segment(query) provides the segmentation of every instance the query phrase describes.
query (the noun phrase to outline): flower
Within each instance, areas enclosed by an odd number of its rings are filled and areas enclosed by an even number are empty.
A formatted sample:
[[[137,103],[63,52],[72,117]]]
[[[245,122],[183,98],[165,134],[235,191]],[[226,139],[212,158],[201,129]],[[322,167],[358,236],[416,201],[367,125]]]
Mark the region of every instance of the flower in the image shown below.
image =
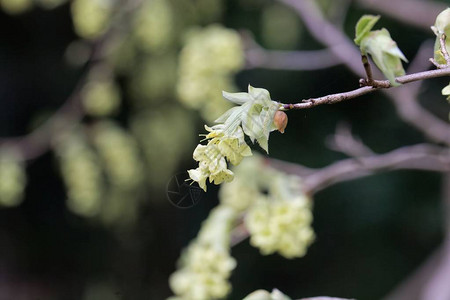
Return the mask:
[[[232,171],[228,169],[227,160],[233,165],[237,165],[242,161],[243,157],[252,155],[250,148],[244,141],[244,135],[242,129],[238,126],[231,135],[225,134],[223,127],[219,124],[211,128],[206,126],[205,127],[208,132],[205,139],[209,140],[207,145],[203,145],[199,144],[194,151],[193,156],[194,160],[199,161],[199,167],[188,171],[190,178],[198,183],[201,188],[206,191],[206,179],[209,178],[209,182],[213,182],[217,185],[223,182],[229,182],[233,179],[234,175]]]

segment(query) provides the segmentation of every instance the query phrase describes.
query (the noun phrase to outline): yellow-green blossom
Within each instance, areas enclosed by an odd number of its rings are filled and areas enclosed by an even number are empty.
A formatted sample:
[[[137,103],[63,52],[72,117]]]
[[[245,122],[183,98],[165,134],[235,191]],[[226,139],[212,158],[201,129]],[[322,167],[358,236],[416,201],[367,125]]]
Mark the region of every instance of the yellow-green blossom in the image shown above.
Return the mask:
[[[209,178],[209,182],[213,182],[217,185],[223,182],[230,182],[234,176],[233,172],[228,169],[227,161],[234,165],[236,165],[240,163],[244,156],[249,156],[252,154],[249,146],[245,143],[242,129],[238,126],[231,136],[224,133],[223,126],[219,124],[211,128],[206,126],[205,127],[209,133],[205,136],[209,143],[206,145],[198,145],[194,151],[193,156],[194,160],[199,161],[199,167],[188,171],[190,178],[198,183],[201,188],[206,191],[206,179]]]
[[[311,227],[312,215],[310,208],[310,201],[305,197],[299,196],[292,199],[286,199],[274,201],[268,201],[268,199],[261,198],[258,203],[251,207],[245,219],[245,223],[251,235],[250,243],[254,246],[259,248],[262,253],[266,255],[277,252],[288,258],[300,257],[305,255],[307,248],[314,239],[314,233]]]
[[[272,293],[267,292],[269,291],[263,290],[258,290],[253,292],[243,299],[244,300],[291,300],[291,298],[290,298],[277,289],[273,289]]]
[[[226,297],[230,290],[231,286],[228,279],[236,265],[236,261],[230,256],[230,232],[238,215],[230,207],[218,206],[213,210],[208,218],[203,224],[196,240],[192,242],[182,255],[179,262],[179,269],[171,275],[169,282],[172,290],[177,296],[169,299],[190,300],[201,300],[220,299]]]

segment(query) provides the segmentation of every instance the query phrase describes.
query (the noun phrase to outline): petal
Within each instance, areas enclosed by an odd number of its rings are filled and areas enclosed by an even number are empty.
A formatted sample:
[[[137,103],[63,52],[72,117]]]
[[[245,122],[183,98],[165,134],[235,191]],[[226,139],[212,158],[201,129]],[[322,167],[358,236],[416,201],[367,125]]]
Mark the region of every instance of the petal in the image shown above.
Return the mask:
[[[239,105],[241,105],[251,99],[248,93],[243,92],[235,93],[230,93],[223,91],[222,90],[222,94],[224,98],[230,101]]]

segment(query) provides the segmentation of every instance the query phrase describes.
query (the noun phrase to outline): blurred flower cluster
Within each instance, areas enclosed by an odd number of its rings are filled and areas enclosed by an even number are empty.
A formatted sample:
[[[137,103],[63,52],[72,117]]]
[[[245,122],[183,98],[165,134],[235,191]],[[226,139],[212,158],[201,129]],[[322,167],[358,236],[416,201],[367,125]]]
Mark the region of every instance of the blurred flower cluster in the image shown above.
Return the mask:
[[[238,215],[231,208],[224,206],[219,206],[212,211],[207,219],[203,224],[198,236],[188,247],[183,253],[179,261],[179,268],[170,278],[170,285],[173,291],[178,296],[169,298],[171,300],[206,300],[223,298],[229,293],[231,286],[228,279],[236,265],[236,261],[230,256],[230,236],[232,228]]]
[[[178,270],[171,276],[170,283],[172,290],[177,296],[169,299],[173,300],[222,299],[230,292],[230,285],[227,280],[236,263],[229,255],[230,241],[234,229],[238,226],[244,226],[250,235],[250,243],[261,250],[262,254],[267,255],[276,252],[287,258],[293,258],[305,255],[307,248],[314,240],[314,233],[311,227],[312,220],[311,201],[302,191],[302,184],[300,178],[282,173],[268,166],[261,155],[255,155],[244,160],[237,166],[233,168],[234,180],[228,183],[222,184],[219,194],[220,203],[210,214],[203,224],[196,239],[191,243],[181,256]],[[248,299],[287,299],[280,291],[274,290],[271,294],[264,291],[258,291],[250,295]],[[202,146],[202,152],[208,146]]]
[[[177,86],[177,91],[180,101],[191,108],[199,110],[203,118],[209,122],[213,121],[228,108],[230,108],[230,104],[224,101],[221,96],[221,91],[224,90],[232,91],[236,89],[233,83],[233,76],[242,68],[244,60],[244,54],[239,35],[234,31],[215,24],[202,29],[196,28],[187,34],[185,38],[185,43],[180,55],[179,62],[179,76]]]

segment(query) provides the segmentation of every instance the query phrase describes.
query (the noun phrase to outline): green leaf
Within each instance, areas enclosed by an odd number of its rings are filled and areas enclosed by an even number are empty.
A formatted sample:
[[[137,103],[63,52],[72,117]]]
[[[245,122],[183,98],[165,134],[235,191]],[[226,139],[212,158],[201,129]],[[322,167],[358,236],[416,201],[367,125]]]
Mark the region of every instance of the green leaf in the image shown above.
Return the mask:
[[[377,66],[383,73],[393,86],[401,85],[395,81],[395,77],[404,75],[405,73],[401,60],[407,62],[406,58],[398,47],[395,41],[393,41],[388,31],[384,27],[382,30],[372,31],[363,39],[360,46],[362,52],[370,54],[373,60]]]
[[[379,20],[380,16],[368,15],[363,15],[359,20],[356,25],[355,32],[355,37],[354,42],[359,46],[363,38],[366,36],[376,23]]]

